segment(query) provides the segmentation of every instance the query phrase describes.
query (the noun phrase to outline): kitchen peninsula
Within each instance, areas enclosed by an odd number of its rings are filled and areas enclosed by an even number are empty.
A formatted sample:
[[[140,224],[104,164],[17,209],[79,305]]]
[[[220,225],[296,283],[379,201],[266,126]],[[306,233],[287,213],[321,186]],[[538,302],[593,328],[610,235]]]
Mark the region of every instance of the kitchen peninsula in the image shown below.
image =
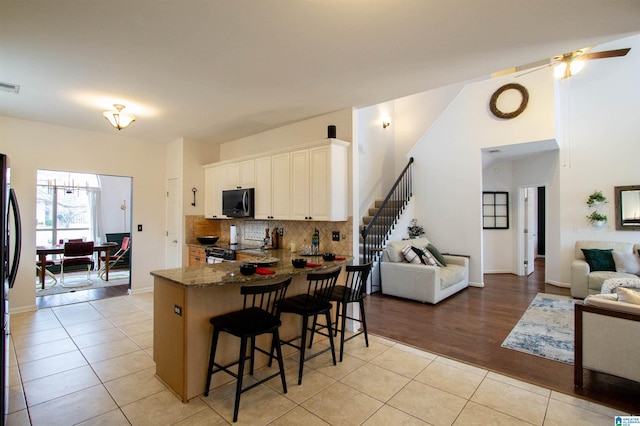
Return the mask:
[[[287,297],[307,291],[306,273],[342,267],[346,260],[324,262],[321,256],[307,258],[308,262],[318,264],[318,267],[293,268],[291,258],[297,255],[287,250],[259,251],[255,253],[258,258],[267,256],[278,262],[264,267],[275,272],[268,275],[255,274],[248,276],[242,275],[239,270],[240,262],[226,262],[217,264],[152,271],[154,279],[154,359],[156,363],[156,375],[185,402],[202,394],[204,390],[211,337],[210,317],[237,310],[242,308],[241,286],[253,283],[263,284],[281,281],[291,276],[292,282],[287,292]],[[222,333],[215,359],[222,364],[236,360],[239,349],[239,340]],[[292,338],[300,334],[301,325],[299,316],[286,315],[282,317],[281,339]],[[213,375],[212,388],[220,386],[231,379],[225,375]],[[266,365],[267,356],[256,354],[256,368]],[[269,347],[270,343],[268,336],[262,336],[257,339],[257,344],[262,347]]]

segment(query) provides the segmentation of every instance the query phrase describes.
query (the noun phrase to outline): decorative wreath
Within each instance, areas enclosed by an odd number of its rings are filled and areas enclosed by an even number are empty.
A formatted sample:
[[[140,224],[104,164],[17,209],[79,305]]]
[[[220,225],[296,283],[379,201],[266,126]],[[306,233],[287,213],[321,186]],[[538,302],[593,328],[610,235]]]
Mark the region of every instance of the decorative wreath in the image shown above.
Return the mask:
[[[511,83],[503,86],[496,90],[491,96],[489,105],[491,111],[496,117],[504,119],[510,119],[518,116],[524,111],[528,104],[529,96],[527,89],[522,85],[515,83]],[[513,90],[518,90],[522,97],[521,103],[517,109],[511,112],[504,112],[499,110],[496,105],[499,97],[502,93],[508,90]]]

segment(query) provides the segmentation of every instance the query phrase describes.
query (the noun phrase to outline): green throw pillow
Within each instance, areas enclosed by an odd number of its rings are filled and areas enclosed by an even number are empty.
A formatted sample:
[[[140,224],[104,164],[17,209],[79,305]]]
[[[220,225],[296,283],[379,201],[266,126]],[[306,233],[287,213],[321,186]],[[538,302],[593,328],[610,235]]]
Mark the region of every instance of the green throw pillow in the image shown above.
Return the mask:
[[[446,261],[444,257],[438,249],[430,243],[429,243],[427,247],[426,247],[429,252],[433,255],[442,266],[446,267],[447,265]]]
[[[602,249],[581,249],[585,257],[586,262],[589,264],[590,270],[591,272],[598,271],[611,271],[615,272],[616,270],[615,264],[612,253],[613,249],[600,250]]]

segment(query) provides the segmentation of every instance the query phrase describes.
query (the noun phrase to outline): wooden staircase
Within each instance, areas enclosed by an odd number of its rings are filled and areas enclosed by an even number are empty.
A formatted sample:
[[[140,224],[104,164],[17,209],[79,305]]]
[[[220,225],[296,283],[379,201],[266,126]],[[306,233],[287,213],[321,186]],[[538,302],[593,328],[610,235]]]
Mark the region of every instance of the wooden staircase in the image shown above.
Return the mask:
[[[375,265],[379,262],[382,251],[390,235],[407,204],[412,195],[412,190],[411,167],[414,160],[412,157],[403,171],[384,200],[376,200],[371,208],[368,209],[368,214],[362,217],[362,226],[360,242],[360,252],[362,260],[362,264],[370,262]],[[371,288],[372,292],[379,291],[379,286],[375,286],[378,288]]]

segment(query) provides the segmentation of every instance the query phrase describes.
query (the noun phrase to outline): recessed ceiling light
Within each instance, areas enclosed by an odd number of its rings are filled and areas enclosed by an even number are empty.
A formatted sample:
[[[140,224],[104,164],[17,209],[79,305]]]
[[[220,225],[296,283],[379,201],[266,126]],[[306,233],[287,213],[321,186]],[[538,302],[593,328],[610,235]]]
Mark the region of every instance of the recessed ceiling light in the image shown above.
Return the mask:
[[[0,91],[19,93],[20,87],[19,85],[10,83],[0,82]]]

